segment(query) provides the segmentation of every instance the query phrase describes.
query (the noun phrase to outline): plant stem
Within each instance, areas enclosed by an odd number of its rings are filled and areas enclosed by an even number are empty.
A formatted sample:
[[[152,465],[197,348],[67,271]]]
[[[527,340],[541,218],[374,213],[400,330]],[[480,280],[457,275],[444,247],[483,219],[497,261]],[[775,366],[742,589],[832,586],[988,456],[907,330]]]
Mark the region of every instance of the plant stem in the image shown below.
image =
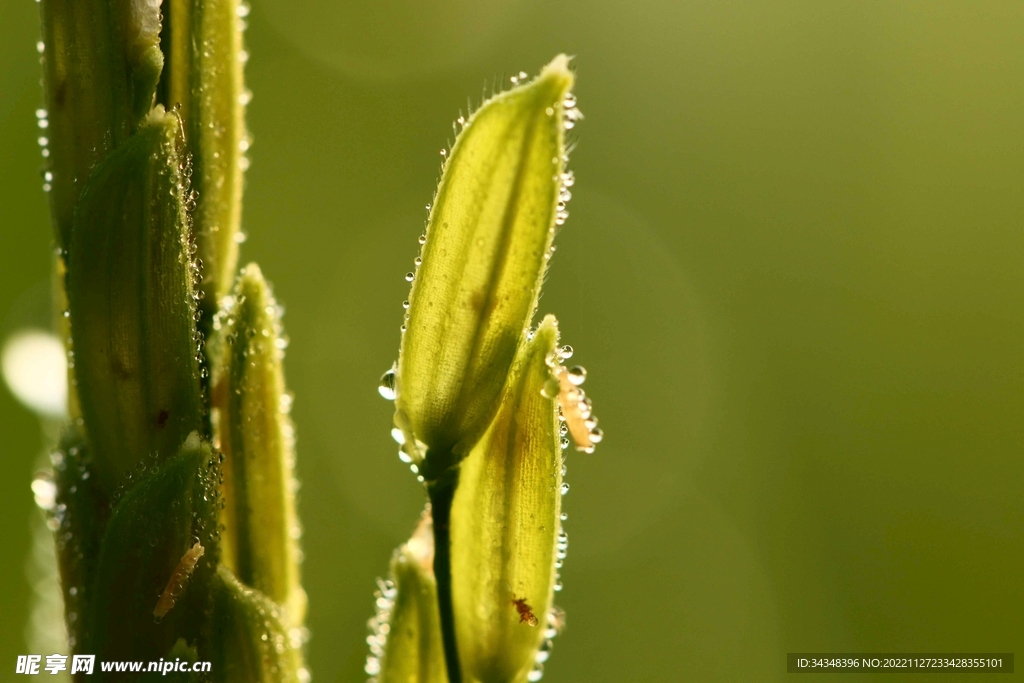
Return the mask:
[[[445,659],[449,683],[461,683],[462,679],[456,637],[452,590],[450,520],[451,511],[459,476],[458,466],[447,470],[436,480],[428,484],[428,493],[431,503],[431,510],[435,543],[433,568],[436,582],[439,613]]]

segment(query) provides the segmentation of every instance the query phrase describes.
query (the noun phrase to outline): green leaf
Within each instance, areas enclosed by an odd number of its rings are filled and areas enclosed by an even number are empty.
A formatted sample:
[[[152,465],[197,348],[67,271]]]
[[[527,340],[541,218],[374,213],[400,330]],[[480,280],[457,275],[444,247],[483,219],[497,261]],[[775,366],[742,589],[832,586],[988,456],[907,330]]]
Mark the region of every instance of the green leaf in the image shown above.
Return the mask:
[[[288,623],[298,627],[304,620],[306,597],[299,580],[299,525],[295,511],[294,430],[288,414],[292,396],[286,392],[282,373],[283,339],[277,304],[257,265],[251,264],[243,270],[228,308],[216,324],[223,339],[222,368],[217,379],[218,432],[225,459],[224,560],[242,583],[255,588],[286,609]]]
[[[497,416],[485,435],[462,463],[451,513],[451,554],[453,606],[458,647],[464,680],[508,683],[525,680],[535,664],[537,651],[543,645],[555,578],[555,555],[561,527],[560,521],[562,452],[553,368],[557,367],[557,322],[549,315],[518,355]]]
[[[100,660],[155,660],[166,654],[180,637],[193,644],[205,636],[200,627],[209,605],[209,585],[216,558],[216,522],[218,466],[209,445],[193,433],[175,457],[161,463],[154,460],[149,471],[140,469],[141,479],[116,502],[99,551],[93,582],[86,592],[84,641],[80,651],[96,654]]]
[[[40,4],[44,47],[44,79],[47,109],[41,136],[47,139],[49,183],[58,245],[65,249],[70,241],[75,206],[93,167],[128,139],[150,110],[163,61],[159,46],[160,17],[158,5],[138,0],[42,0]]]
[[[182,202],[183,180],[178,118],[156,109],[134,136],[99,165],[84,190],[76,211],[68,262],[67,289],[78,394],[100,481],[110,490],[138,462],[154,452],[165,458],[174,455],[187,434],[201,427],[204,409],[200,387],[200,367],[188,225]]]
[[[296,634],[297,629],[289,628],[278,606],[259,591],[245,586],[237,580],[228,568],[221,564],[216,573],[214,583],[214,604],[211,627],[213,636],[212,649],[210,656],[212,677],[214,681],[256,683],[308,683],[310,676],[302,663],[301,640]]]
[[[392,584],[381,582],[381,588],[376,595],[378,609],[377,616],[370,622],[375,631],[370,640],[371,653],[365,670],[379,683],[448,683],[438,611],[436,583],[433,572],[434,544],[431,518],[428,510],[423,516],[411,539],[394,553],[391,562]]]
[[[429,483],[465,456],[493,418],[516,350],[532,318],[549,255],[556,222],[564,160],[564,98],[574,83],[565,55],[555,58],[534,81],[492,97],[472,116],[459,135],[447,161],[429,219],[421,266],[415,276],[410,299],[409,317],[400,352],[396,390],[396,424],[407,431],[407,444],[423,443],[427,452],[420,471]]]
[[[244,147],[247,143],[244,117],[246,93],[243,80],[243,45],[239,0],[164,0],[170,20],[167,105],[178,106],[186,131],[187,150],[193,160],[192,184],[197,193],[192,216],[199,256],[203,263],[202,307],[208,323],[216,311],[220,298],[227,294],[234,279],[237,260],[243,183]]]

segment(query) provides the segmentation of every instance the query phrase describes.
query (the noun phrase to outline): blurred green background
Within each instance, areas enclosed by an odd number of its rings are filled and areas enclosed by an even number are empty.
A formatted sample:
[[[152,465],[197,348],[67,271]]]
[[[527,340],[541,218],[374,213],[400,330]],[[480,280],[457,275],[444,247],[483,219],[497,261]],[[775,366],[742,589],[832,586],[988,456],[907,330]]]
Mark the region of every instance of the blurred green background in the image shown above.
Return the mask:
[[[402,298],[454,118],[521,69],[533,73],[559,51],[575,55],[582,122],[571,164],[578,178],[539,313],[554,312],[590,377],[587,386],[607,436],[595,455],[570,454],[567,532],[571,541],[558,601],[568,612],[568,629],[556,642],[546,681],[776,681],[784,678],[786,651],[1024,651],[1024,5],[1017,0],[962,2],[579,0],[254,0],[247,33],[252,167],[247,176],[244,260],[258,260],[287,308],[288,380],[295,392],[312,670],[318,681],[361,681],[374,582],[415,522],[424,497],[389,439],[391,408],[375,392],[378,378],[397,356]],[[0,335],[42,316],[51,243],[34,112],[41,102],[37,5],[29,0],[0,0]],[[6,680],[24,646],[32,466],[42,446],[39,425],[6,391],[0,391],[4,476],[0,478],[0,677]],[[853,675],[839,681],[894,679]]]

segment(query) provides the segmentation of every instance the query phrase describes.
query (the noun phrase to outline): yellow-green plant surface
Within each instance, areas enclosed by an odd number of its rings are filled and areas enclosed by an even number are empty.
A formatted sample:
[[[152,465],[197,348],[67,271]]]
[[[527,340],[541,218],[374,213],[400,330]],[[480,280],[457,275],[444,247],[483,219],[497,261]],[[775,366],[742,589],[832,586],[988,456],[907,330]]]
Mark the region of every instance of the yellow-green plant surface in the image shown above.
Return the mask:
[[[407,563],[409,543],[397,551],[391,568],[396,580],[384,586],[377,598],[387,603],[374,620],[366,672],[378,683],[434,680],[438,673],[436,641],[442,642],[445,679],[451,682],[514,683],[540,680],[560,618],[552,601],[566,544],[561,512],[563,451],[574,440],[578,449],[591,452],[603,436],[582,388],[586,371],[561,365],[573,350],[558,345],[557,321],[550,315],[534,329],[531,324],[558,228],[565,223],[574,177],[566,168],[565,132],[581,117],[571,90],[574,80],[566,55],[559,55],[530,82],[523,72],[513,79],[514,88],[488,99],[471,117],[458,119],[462,129],[446,160],[413,271],[405,278],[412,282],[398,362],[381,377],[380,394],[395,401],[394,435],[401,445],[400,455],[424,485],[429,502],[426,512],[433,538],[428,562]],[[436,616],[421,599],[427,592],[436,594]],[[391,640],[392,621],[401,625],[401,638]],[[422,521],[410,544],[419,545],[424,526]],[[405,666],[406,655],[423,666]]]
[[[546,666],[545,680],[605,683],[643,679],[659,683],[782,680],[780,653],[796,648],[989,647],[1020,651],[1023,599],[1014,567],[1024,564],[1018,427],[1024,401],[1017,379],[1021,349],[1020,182],[1023,15],[1015,2],[825,3],[618,2],[614,0],[472,3],[253,0],[245,38],[251,168],[245,174],[243,265],[256,259],[287,311],[286,379],[294,401],[309,628],[308,663],[315,680],[364,681],[366,625],[375,578],[387,572],[389,553],[408,539],[425,497],[387,435],[393,409],[373,389],[396,356],[410,272],[454,122],[523,69],[533,75],[560,50],[573,54],[584,120],[571,163],[577,179],[538,310],[557,314],[563,342],[573,345],[609,437],[593,458],[570,451],[563,509],[571,547],[556,600],[568,617]],[[36,338],[18,330],[46,328],[52,234],[40,137],[55,143],[56,118],[40,129],[41,85],[39,3],[0,0],[0,329],[6,358]],[[0,390],[5,475],[0,483],[0,664],[10,676],[17,654],[64,651],[38,642],[45,630],[26,627],[39,581],[25,576],[26,558],[41,555],[25,520],[38,513],[25,483],[50,463],[38,422],[7,390]]]
[[[56,135],[46,146],[56,241],[54,289],[68,307],[59,324],[66,343],[69,416],[53,463],[51,512],[71,651],[98,657],[100,678],[112,674],[105,662],[136,660],[164,675],[160,661],[209,662],[213,670],[172,671],[194,681],[309,681],[303,655],[307,598],[300,580],[292,399],[284,384],[282,311],[256,263],[245,267],[229,290],[237,258],[245,148],[242,24],[248,8],[234,0],[90,0],[82,4],[42,1],[44,85]],[[392,580],[382,583],[366,672],[379,681],[531,681],[540,678],[557,619],[552,600],[565,548],[560,512],[565,434],[589,453],[602,435],[581,388],[583,370],[565,370],[554,317],[531,328],[556,229],[565,222],[572,181],[564,136],[578,118],[568,57],[560,54],[534,79],[494,96],[466,121],[445,167],[417,262],[399,357],[380,390],[396,402],[394,433],[429,499],[416,535],[393,555]]]
[[[245,144],[241,30],[246,7],[235,0],[171,0],[166,3],[131,0],[44,1],[41,5],[46,115],[39,118],[52,137],[45,140],[46,176],[55,226],[55,290],[67,307],[59,327],[67,338],[70,417],[52,460],[54,485],[37,478],[38,490],[55,487],[51,524],[56,536],[70,653],[96,655],[95,671],[74,673],[75,680],[124,676],[103,667],[105,661],[142,661],[144,678],[168,673],[148,664],[167,661],[210,662],[211,671],[173,672],[181,681],[309,681],[304,659],[306,597],[299,580],[299,525],[295,511],[294,438],[281,365],[285,343],[276,303],[257,265],[248,265],[234,286]]]

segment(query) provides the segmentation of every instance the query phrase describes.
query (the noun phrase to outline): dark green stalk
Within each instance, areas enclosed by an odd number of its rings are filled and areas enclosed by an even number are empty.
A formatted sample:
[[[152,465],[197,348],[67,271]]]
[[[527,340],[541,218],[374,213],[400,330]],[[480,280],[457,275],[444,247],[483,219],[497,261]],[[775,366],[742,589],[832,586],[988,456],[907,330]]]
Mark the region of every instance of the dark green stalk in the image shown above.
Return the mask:
[[[450,517],[456,489],[458,484],[459,471],[457,467],[448,470],[437,479],[429,484],[427,488],[430,500],[435,544],[433,568],[437,587],[438,606],[445,659],[449,683],[462,683],[462,678],[456,636],[452,591]]]

